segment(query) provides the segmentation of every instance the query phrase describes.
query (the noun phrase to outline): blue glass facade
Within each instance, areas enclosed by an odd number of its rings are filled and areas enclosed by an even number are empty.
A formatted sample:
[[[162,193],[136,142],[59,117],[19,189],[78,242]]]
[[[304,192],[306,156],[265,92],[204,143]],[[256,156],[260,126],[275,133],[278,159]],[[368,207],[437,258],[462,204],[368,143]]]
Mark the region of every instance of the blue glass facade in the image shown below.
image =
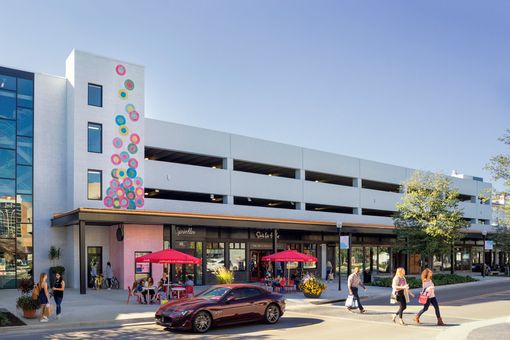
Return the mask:
[[[33,241],[32,237],[33,225],[33,213],[32,209],[33,195],[33,123],[34,91],[34,74],[0,67],[0,288],[15,288],[19,279],[32,277],[33,251]]]

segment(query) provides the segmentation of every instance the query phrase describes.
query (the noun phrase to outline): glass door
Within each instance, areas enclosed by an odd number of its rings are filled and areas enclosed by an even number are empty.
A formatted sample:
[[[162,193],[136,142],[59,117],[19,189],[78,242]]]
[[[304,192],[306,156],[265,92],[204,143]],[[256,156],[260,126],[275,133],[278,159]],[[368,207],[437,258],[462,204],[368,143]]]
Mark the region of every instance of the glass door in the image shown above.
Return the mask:
[[[103,263],[102,262],[102,247],[92,246],[87,247],[88,270],[88,288],[92,288],[94,285],[92,277],[92,268],[95,267],[96,273],[97,275],[102,274]]]

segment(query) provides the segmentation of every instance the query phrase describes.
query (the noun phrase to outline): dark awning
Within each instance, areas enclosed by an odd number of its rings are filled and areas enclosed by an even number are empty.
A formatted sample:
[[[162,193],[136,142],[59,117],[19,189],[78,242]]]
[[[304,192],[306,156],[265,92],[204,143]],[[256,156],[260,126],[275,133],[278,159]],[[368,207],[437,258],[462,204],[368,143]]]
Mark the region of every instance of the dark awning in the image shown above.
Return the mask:
[[[76,225],[82,220],[88,225],[142,224],[142,225],[169,224],[209,226],[241,228],[274,229],[300,230],[329,232],[336,233],[337,231],[336,222],[326,221],[317,221],[275,218],[210,214],[186,213],[156,211],[144,210],[123,210],[107,209],[79,208],[68,212],[54,215],[51,221],[53,227]]]

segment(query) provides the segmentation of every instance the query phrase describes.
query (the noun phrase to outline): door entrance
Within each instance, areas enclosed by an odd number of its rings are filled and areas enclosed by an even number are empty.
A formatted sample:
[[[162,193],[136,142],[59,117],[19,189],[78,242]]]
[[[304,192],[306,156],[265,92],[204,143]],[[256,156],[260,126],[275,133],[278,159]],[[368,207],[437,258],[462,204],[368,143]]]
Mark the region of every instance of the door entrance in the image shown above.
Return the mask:
[[[94,287],[94,283],[92,277],[92,267],[95,267],[97,275],[102,274],[103,263],[102,262],[102,247],[89,246],[87,248],[88,270],[88,288],[92,288]]]
[[[250,281],[260,281],[260,279],[264,278],[267,272],[267,268],[268,262],[262,261],[262,257],[270,254],[270,251],[264,250],[251,250],[250,253],[249,269],[250,271]]]

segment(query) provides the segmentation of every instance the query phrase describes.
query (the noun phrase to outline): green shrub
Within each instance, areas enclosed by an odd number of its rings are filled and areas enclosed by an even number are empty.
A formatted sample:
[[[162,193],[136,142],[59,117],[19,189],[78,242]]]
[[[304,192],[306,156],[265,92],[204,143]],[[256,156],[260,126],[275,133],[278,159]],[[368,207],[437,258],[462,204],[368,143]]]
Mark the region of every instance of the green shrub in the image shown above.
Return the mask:
[[[469,276],[463,276],[455,274],[434,274],[432,279],[435,285],[437,286],[478,281],[478,280],[473,278]],[[392,277],[382,277],[380,278],[376,278],[375,281],[371,284],[372,286],[387,287],[391,287],[392,283]],[[410,288],[421,288],[422,284],[420,278],[412,277],[407,277],[406,279],[408,284]]]

